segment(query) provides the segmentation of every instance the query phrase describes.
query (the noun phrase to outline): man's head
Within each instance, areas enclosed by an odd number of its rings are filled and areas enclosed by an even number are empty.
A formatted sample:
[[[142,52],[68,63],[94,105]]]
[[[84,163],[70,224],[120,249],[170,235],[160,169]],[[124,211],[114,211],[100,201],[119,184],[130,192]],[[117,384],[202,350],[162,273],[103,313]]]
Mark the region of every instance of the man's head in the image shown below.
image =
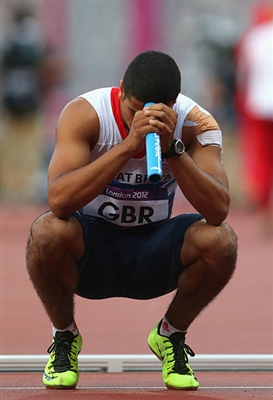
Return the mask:
[[[168,55],[161,52],[153,51],[146,51],[136,56],[127,68],[123,80],[124,98],[130,98],[131,96],[144,103],[150,102],[167,104],[171,102],[174,103],[181,89],[181,76],[180,71],[175,61]]]

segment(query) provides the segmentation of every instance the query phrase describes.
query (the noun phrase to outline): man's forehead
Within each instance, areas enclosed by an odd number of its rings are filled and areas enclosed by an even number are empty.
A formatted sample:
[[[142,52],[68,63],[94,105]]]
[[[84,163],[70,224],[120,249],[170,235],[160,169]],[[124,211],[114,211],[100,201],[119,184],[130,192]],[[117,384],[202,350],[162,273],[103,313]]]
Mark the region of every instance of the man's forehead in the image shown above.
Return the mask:
[[[145,102],[140,101],[135,98],[134,96],[129,96],[131,97],[126,97],[126,100],[125,98],[128,107],[135,111],[138,111],[143,109],[144,108]],[[168,107],[173,108],[173,107],[176,102],[177,101],[173,101],[166,104]]]
[[[137,111],[143,109],[145,103],[136,99],[134,96],[131,96],[126,98],[127,106],[129,106],[132,110]]]

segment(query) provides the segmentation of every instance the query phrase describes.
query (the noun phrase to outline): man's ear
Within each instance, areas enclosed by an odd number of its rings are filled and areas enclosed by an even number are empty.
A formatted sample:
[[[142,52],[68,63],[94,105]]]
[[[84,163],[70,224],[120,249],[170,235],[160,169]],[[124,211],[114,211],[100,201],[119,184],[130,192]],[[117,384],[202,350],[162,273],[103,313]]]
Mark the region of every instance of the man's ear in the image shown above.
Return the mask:
[[[125,97],[124,90],[123,80],[121,80],[120,83],[118,97],[121,101],[123,101]]]
[[[173,101],[167,104],[168,107],[173,108],[176,103],[176,99],[175,101]]]

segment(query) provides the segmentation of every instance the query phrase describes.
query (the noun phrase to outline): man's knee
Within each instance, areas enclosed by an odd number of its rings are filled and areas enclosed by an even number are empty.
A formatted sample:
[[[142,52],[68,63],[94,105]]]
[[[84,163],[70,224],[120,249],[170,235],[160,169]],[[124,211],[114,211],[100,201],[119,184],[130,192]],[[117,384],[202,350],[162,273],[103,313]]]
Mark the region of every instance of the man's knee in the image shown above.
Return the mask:
[[[59,220],[52,212],[48,212],[44,214],[35,219],[31,226],[31,232],[30,237],[32,240],[32,242],[41,247],[47,247],[57,240],[61,240],[62,236],[61,220]]]
[[[59,250],[62,248],[71,250],[79,259],[83,251],[83,240],[82,229],[78,221],[73,216],[65,220],[62,220],[57,217],[51,212],[48,212],[38,217],[33,223],[31,227],[31,231],[29,241],[28,248],[34,247],[41,250],[41,251],[46,250],[47,252]]]
[[[191,263],[195,260],[201,258],[210,264],[221,265],[226,265],[227,269],[234,270],[237,257],[237,236],[231,227],[226,223],[216,226],[207,224],[204,220],[200,220],[193,224],[186,233],[184,244],[182,248],[182,262]]]
[[[228,224],[224,222],[219,227],[220,233],[216,235],[215,244],[217,248],[215,257],[221,262],[226,271],[227,275],[232,275],[234,271],[236,266],[237,256],[237,237],[234,231]]]
[[[46,247],[49,243],[51,241],[54,230],[54,219],[53,214],[49,212],[44,214],[35,219],[30,228],[30,240],[28,240],[32,243],[38,244],[42,247]]]

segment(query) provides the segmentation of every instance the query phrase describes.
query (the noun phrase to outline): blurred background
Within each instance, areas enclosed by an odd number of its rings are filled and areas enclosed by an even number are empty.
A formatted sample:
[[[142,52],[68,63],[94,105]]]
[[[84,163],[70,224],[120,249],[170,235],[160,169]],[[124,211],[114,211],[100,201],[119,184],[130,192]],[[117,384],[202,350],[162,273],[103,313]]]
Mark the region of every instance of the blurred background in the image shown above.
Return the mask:
[[[225,1],[173,0],[81,1],[15,0],[1,2],[1,52],[0,56],[1,80],[1,214],[3,266],[14,265],[16,251],[20,253],[20,261],[24,263],[24,243],[19,245],[19,233],[25,242],[28,228],[33,217],[46,208],[47,168],[54,146],[55,128],[59,114],[66,103],[78,95],[101,86],[118,86],[128,64],[139,52],[150,49],[159,50],[170,54],[176,61],[182,71],[182,93],[192,98],[214,115],[222,128],[224,140],[224,162],[229,176],[232,201],[231,218],[236,221],[238,216],[244,215],[247,224],[238,229],[243,235],[250,231],[256,231],[263,249],[265,264],[273,266],[272,247],[272,176],[273,163],[271,150],[267,167],[263,165],[264,149],[258,151],[259,172],[255,161],[246,159],[253,149],[246,148],[244,133],[246,129],[242,115],[249,121],[251,115],[247,115],[246,72],[243,65],[246,58],[243,48],[244,39],[252,28],[272,24],[272,1]],[[268,61],[256,56],[271,72],[258,70],[259,76],[266,77],[267,92],[259,92],[259,98],[269,105],[267,114],[262,116],[270,126],[271,139],[260,139],[265,148],[272,149],[273,139],[272,121],[273,117],[273,94],[271,62],[273,58],[272,34],[261,37],[262,44],[270,37],[271,48],[262,55],[269,55]],[[273,331],[272,321],[273,297],[269,293],[266,301],[271,313],[268,327]],[[255,197],[260,189],[254,185],[261,180],[267,192]],[[3,284],[3,296],[7,294],[6,301],[12,302],[9,289]],[[2,281],[12,285],[12,281],[3,268]],[[251,173],[253,169],[262,175],[266,168],[266,177],[256,176],[254,184]],[[255,43],[247,53],[256,54],[261,45]],[[272,276],[271,268],[263,278],[269,283]],[[177,197],[180,204],[184,204],[183,196],[178,193]],[[4,310],[5,322],[9,325],[10,319]],[[268,333],[266,343],[272,343]],[[252,163],[252,170],[247,163]]]
[[[46,201],[46,170],[54,144],[55,127],[59,113],[65,104],[77,95],[102,86],[118,86],[127,65],[136,54],[147,49],[154,49],[169,53],[177,62],[182,72],[182,92],[198,102],[215,116],[223,129],[225,144],[225,162],[230,178],[233,201],[240,202],[244,193],[240,177],[241,166],[238,155],[239,147],[238,110],[235,106],[236,78],[235,50],[243,36],[252,25],[266,19],[266,10],[272,6],[272,1],[182,1],[131,0],[127,1],[67,1],[49,2],[45,0],[21,1],[1,2],[1,46],[2,106],[1,131],[2,164],[1,185],[2,202],[8,205]],[[10,47],[17,41],[17,47],[12,57]],[[21,60],[16,51],[23,54]]]

